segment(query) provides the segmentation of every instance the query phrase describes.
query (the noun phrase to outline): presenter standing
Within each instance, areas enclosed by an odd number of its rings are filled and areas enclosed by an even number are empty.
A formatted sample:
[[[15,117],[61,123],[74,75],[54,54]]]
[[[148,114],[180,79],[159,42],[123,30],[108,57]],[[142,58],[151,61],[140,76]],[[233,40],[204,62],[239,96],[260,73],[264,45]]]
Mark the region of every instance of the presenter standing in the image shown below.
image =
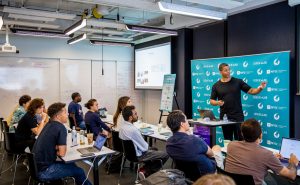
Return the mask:
[[[231,77],[230,72],[230,68],[228,64],[224,63],[219,65],[219,70],[222,78],[213,85],[210,100],[210,104],[214,106],[220,106],[220,118],[221,120],[226,113],[228,120],[236,122],[244,122],[244,116],[242,108],[241,97],[241,90],[246,93],[253,95],[259,94],[266,86],[266,82],[262,82],[258,88],[252,88],[246,83],[242,80],[237,78]],[[233,135],[236,140],[241,140],[242,138],[240,130],[240,124],[230,125],[222,126],[223,134],[225,140],[233,140]]]

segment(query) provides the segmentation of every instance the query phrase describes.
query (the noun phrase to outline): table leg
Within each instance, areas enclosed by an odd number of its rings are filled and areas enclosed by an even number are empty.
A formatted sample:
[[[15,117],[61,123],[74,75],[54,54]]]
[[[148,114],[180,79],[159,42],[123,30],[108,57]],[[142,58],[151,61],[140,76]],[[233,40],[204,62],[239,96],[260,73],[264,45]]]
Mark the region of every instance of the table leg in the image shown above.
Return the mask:
[[[216,127],[209,127],[210,129],[210,145],[211,149],[215,144],[216,146]]]
[[[99,185],[99,174],[98,165],[99,159],[97,156],[94,160],[93,164],[93,168],[94,182],[93,184],[95,185]]]

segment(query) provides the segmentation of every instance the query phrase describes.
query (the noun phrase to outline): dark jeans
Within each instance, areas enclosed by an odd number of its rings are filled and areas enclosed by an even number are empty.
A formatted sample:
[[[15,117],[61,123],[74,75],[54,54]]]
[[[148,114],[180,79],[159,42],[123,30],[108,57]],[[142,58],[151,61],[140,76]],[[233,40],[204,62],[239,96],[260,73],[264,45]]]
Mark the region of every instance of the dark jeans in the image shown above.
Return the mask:
[[[268,173],[267,177],[266,175],[264,179],[264,180],[267,185],[298,185],[300,184],[300,180],[298,176],[297,177],[295,180],[295,181],[289,179],[272,173]]]
[[[167,153],[160,151],[152,150],[150,149],[144,153],[143,154],[142,156],[138,157],[138,160],[143,162],[145,163],[144,167],[146,171],[146,176],[151,175],[151,174],[156,172],[160,170],[161,169],[163,164],[167,161],[169,157]],[[161,163],[160,161],[161,159]]]
[[[241,134],[240,125],[241,124],[237,124],[233,125],[230,125],[222,126],[223,133],[225,141],[226,140],[230,140],[232,141],[233,139],[233,135],[235,140],[243,140],[243,138]]]
[[[66,177],[74,177],[77,185],[82,185],[84,181],[86,178],[86,176],[83,170],[75,165],[75,163],[67,163],[69,164],[63,163],[55,163],[51,165],[47,168],[47,169],[40,172],[39,172],[38,176],[40,180],[46,181],[57,180]],[[92,185],[90,181],[88,180],[86,180],[84,184],[85,185]]]

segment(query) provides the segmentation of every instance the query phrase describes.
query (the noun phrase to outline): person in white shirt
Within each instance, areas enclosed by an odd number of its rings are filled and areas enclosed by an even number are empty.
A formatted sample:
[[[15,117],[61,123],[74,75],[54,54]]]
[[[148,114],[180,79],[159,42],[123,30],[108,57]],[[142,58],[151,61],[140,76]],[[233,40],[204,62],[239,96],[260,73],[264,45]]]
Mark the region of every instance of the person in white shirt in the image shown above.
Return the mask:
[[[166,152],[158,151],[153,148],[149,149],[148,143],[146,142],[138,129],[132,124],[138,120],[138,116],[134,106],[126,106],[122,111],[122,115],[124,119],[124,121],[121,125],[119,133],[119,138],[123,140],[130,140],[133,142],[138,160],[143,162],[145,163],[144,167],[140,172],[144,173],[146,177],[156,172],[162,167],[161,165],[165,163],[168,159],[169,157],[167,153]]]

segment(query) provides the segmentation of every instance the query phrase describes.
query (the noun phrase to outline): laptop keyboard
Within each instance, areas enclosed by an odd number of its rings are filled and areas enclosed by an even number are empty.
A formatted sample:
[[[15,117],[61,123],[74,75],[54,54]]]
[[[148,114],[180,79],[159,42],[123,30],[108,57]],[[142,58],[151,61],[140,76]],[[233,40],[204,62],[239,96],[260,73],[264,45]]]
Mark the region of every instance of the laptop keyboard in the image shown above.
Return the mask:
[[[85,149],[87,151],[91,153],[98,152],[99,150],[93,147],[89,147]]]

